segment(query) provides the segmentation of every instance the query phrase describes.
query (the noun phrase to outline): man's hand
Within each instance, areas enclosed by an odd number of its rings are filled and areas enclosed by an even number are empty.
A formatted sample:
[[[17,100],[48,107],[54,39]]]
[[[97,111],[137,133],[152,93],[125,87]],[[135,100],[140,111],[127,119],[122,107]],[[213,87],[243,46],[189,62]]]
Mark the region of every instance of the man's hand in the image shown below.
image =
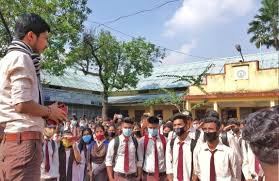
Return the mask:
[[[54,121],[58,124],[61,122],[66,120],[67,119],[66,114],[63,110],[59,108],[57,103],[55,103],[49,106],[50,110],[50,114],[48,118],[49,119],[53,120]]]

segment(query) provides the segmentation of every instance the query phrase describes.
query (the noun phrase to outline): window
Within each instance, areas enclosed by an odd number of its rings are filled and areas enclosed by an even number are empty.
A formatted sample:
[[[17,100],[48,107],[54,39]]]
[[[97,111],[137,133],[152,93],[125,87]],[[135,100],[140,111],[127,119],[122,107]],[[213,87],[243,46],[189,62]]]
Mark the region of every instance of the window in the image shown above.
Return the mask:
[[[135,110],[135,119],[136,121],[140,121],[141,120],[141,116],[146,112],[143,110]]]

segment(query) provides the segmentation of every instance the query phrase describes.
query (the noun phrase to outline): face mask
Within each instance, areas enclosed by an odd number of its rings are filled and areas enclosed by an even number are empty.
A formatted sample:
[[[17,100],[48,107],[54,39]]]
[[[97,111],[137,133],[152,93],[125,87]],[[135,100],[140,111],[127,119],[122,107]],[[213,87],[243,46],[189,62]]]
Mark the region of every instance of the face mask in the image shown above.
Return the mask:
[[[72,119],[71,123],[74,127],[75,126],[77,125],[77,121],[73,120]]]
[[[217,132],[204,132],[204,139],[209,142],[215,141],[218,137]]]
[[[132,132],[132,129],[130,128],[123,128],[122,132],[124,136],[128,137],[131,136]]]
[[[54,135],[54,131],[51,129],[45,129],[44,134],[46,137],[50,138]]]
[[[240,129],[238,128],[232,128],[232,130],[234,133],[238,133]]]
[[[164,136],[168,138],[168,134],[170,133],[163,133]]]
[[[115,132],[108,132],[108,136],[110,137],[114,137],[115,136]]]
[[[163,121],[162,119],[159,119],[159,125],[162,125]]]
[[[65,148],[68,148],[72,146],[72,142],[71,142],[67,139],[63,138],[65,139],[62,139],[62,143]]]
[[[141,131],[139,129],[138,131],[134,131],[134,133],[135,135],[140,137],[141,135]]]
[[[149,136],[154,137],[156,137],[158,134],[158,129],[152,129],[148,128],[148,132]]]
[[[91,141],[92,137],[91,135],[86,135],[82,136],[82,138],[85,143],[89,143]]]
[[[185,133],[184,127],[180,127],[182,128],[175,128],[174,130],[177,136],[179,136],[183,135],[184,131]]]
[[[104,135],[96,135],[96,139],[99,141],[101,141],[105,138]]]

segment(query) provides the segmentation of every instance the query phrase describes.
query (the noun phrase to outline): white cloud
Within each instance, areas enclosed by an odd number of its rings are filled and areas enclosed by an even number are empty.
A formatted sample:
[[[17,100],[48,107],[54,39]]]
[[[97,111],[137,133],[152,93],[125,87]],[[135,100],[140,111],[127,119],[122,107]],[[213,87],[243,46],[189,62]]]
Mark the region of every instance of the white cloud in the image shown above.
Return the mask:
[[[247,14],[251,10],[255,3],[255,0],[184,0],[182,7],[178,9],[170,20],[165,23],[166,29],[163,35],[169,36],[173,36],[179,33],[191,30],[192,31],[198,28],[202,28],[209,24],[217,23],[226,21],[236,16],[243,16]]]
[[[164,58],[162,62],[163,62],[164,65],[178,64],[185,63],[187,58],[187,55],[182,54],[170,51],[168,55]],[[192,43],[186,43],[182,45],[178,51],[181,52],[186,53],[184,54],[189,54],[190,52],[196,45],[195,41],[190,42]]]

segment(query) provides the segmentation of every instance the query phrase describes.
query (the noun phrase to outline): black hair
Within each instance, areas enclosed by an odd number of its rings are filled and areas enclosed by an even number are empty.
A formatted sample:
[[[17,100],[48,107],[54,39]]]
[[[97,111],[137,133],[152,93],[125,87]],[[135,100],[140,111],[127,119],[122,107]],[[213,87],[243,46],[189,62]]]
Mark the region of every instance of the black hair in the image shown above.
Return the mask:
[[[215,123],[216,125],[217,130],[219,130],[221,126],[221,124],[220,120],[215,117],[211,116],[213,117],[208,116],[210,117],[206,117],[201,120],[205,123]]]
[[[84,132],[87,131],[88,131],[91,136],[91,141],[88,143],[90,143],[95,140],[93,138],[93,133],[91,129],[90,128],[86,128],[84,129],[83,129],[81,134],[83,137]],[[78,149],[79,147],[80,153],[84,148],[85,150],[86,144],[83,140],[81,136],[80,141],[78,145]]]
[[[206,112],[205,117],[214,117],[218,119],[219,119],[219,113],[217,111],[213,110],[209,110],[207,111]]]
[[[125,117],[122,122],[123,123],[133,124],[133,122],[131,118],[129,117]]]
[[[39,37],[40,34],[47,31],[48,32],[50,32],[50,27],[43,18],[38,15],[34,13],[25,13],[17,18],[15,25],[15,37],[18,39],[22,40],[28,32],[32,31],[35,34]]]
[[[172,118],[172,122],[173,121],[177,119],[182,119],[185,123],[187,121],[191,121],[192,119],[192,117],[191,116],[180,113],[175,114]]]
[[[242,134],[244,139],[250,143],[251,148],[255,155],[263,162],[270,164],[278,164],[279,146],[279,105],[274,107],[260,110],[254,113],[252,113],[247,117],[245,121],[246,125],[243,130]]]
[[[95,128],[96,131],[97,128],[101,128],[104,132],[105,131],[105,127],[103,125],[99,124],[97,124]]]
[[[152,116],[148,118],[148,123],[153,124],[159,124],[159,119],[157,117],[153,116]]]
[[[227,124],[234,124],[239,126],[240,124],[240,122],[235,118],[229,118],[227,122]]]
[[[158,120],[159,118],[163,119],[163,118],[162,114],[158,114],[157,116]]]

